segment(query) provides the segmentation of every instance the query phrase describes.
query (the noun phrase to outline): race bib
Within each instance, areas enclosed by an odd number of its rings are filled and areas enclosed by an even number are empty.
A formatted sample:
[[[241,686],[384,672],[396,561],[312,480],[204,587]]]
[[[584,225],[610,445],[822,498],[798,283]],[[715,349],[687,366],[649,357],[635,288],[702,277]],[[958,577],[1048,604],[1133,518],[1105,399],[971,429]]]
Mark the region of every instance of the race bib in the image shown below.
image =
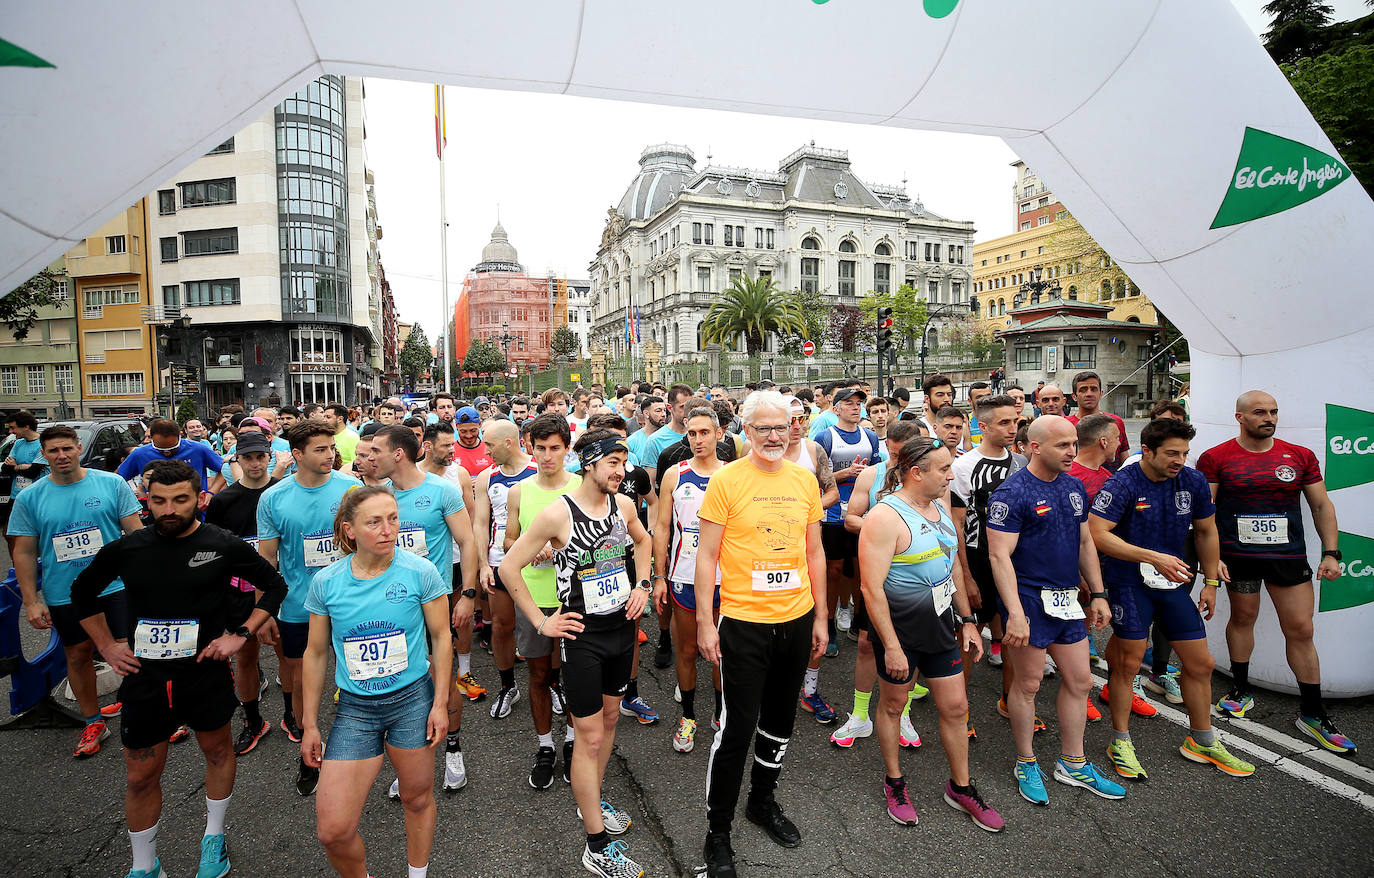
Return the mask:
[[[1271,514],[1267,515],[1237,515],[1237,529],[1239,543],[1251,545],[1286,545],[1289,541],[1287,516],[1282,514]]]
[[[842,500],[839,504],[841,516],[842,521],[846,516],[847,518],[847,513],[849,504],[849,500]]]
[[[307,568],[320,568],[328,566],[341,558],[342,554],[333,539],[332,532],[322,532],[308,535],[303,538],[304,556],[304,563]]]
[[[752,572],[752,591],[757,592],[776,592],[795,591],[802,587],[799,568],[784,566],[786,562],[755,561],[755,568]]]
[[[1046,589],[1041,591],[1043,608],[1045,614],[1053,618],[1064,620],[1080,620],[1085,618],[1084,612],[1077,599],[1078,588],[1062,588],[1060,589]]]
[[[55,555],[58,562],[65,562],[94,556],[103,545],[103,538],[99,528],[91,527],[90,528],[71,530],[59,533],[52,539]]]
[[[1140,562],[1139,567],[1143,582],[1149,588],[1161,590],[1171,590],[1178,587],[1179,583],[1172,583],[1151,564],[1146,562]]]
[[[612,612],[623,607],[629,599],[631,587],[624,568],[618,567],[602,573],[589,572],[580,576],[586,614],[599,615]]]
[[[418,527],[402,528],[399,532],[397,540],[397,547],[423,557],[428,556],[428,550],[425,529]]]
[[[683,528],[680,540],[677,564],[681,570],[695,570],[695,560],[699,545],[699,528],[695,527]]]
[[[135,631],[134,654],[141,659],[161,660],[193,657],[196,653],[199,627],[198,619],[168,620],[139,619]]]
[[[26,488],[33,484],[33,480],[26,477],[19,476],[15,476],[12,481],[12,495],[16,496]]]
[[[934,603],[935,614],[940,617],[949,610],[956,588],[951,575],[942,581],[932,586],[932,595]]]
[[[350,680],[361,681],[397,675],[408,667],[408,648],[404,632],[388,631],[370,634],[344,637],[343,642],[345,662]]]

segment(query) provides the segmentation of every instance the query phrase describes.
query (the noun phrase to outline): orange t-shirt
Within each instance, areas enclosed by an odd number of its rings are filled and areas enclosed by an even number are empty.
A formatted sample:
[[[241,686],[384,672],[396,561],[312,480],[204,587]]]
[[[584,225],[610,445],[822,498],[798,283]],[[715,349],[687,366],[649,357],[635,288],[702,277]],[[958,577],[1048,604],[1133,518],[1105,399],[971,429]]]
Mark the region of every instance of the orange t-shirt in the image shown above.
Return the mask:
[[[700,510],[701,519],[725,526],[719,559],[721,615],[747,622],[780,623],[795,620],[814,608],[806,557],[806,534],[809,524],[823,519],[818,482],[813,472],[786,460],[776,474],[759,470],[747,457],[727,464],[710,479]]]

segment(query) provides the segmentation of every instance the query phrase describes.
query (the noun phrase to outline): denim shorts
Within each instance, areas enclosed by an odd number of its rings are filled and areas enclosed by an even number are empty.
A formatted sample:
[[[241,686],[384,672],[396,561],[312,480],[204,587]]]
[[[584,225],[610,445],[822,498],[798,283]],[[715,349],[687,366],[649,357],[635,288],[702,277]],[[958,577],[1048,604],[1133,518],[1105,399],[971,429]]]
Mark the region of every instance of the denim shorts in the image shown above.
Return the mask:
[[[333,723],[330,728],[324,756],[326,760],[350,761],[375,757],[384,754],[384,743],[398,749],[411,750],[427,746],[427,719],[434,702],[434,684],[431,676],[427,675],[400,690],[376,696],[361,696],[340,690]]]

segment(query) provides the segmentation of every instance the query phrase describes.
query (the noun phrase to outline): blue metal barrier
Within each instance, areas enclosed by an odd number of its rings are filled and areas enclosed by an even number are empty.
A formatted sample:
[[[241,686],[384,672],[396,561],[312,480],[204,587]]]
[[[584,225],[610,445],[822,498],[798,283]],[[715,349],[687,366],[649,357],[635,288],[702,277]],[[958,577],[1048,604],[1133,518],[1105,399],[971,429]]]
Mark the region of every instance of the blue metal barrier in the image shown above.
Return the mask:
[[[17,719],[0,727],[4,730],[23,728],[81,725],[84,721],[74,713],[54,700],[50,693],[67,675],[66,660],[63,646],[56,630],[51,630],[48,642],[40,654],[31,662],[24,657],[20,635],[20,626],[26,623],[21,594],[13,568],[0,585],[0,676],[11,677],[10,712]]]

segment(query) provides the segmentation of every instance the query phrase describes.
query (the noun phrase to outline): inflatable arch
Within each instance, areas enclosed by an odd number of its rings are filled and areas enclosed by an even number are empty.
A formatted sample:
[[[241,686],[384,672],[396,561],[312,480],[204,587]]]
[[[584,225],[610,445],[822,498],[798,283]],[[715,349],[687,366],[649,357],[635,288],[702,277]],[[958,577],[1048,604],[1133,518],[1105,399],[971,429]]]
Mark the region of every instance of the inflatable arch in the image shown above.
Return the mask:
[[[231,4],[27,4],[0,24],[0,290],[12,289],[88,232],[315,76],[330,72],[999,136],[1046,179],[1092,234],[1186,333],[1192,349],[1192,399],[1202,448],[1234,435],[1231,401],[1244,388],[1265,388],[1281,400],[1281,436],[1318,450],[1342,524],[1345,576],[1321,585],[1316,627],[1328,693],[1350,696],[1374,691],[1374,413],[1374,311],[1367,298],[1369,270],[1358,259],[1374,240],[1374,205],[1227,0],[1144,0],[1105,7],[1097,0],[775,0],[764,4],[703,0],[687,5],[651,0],[413,0],[384,8],[357,0],[244,0]],[[1293,688],[1276,621],[1266,608],[1250,675],[1272,687]],[[1224,662],[1224,604],[1212,627],[1213,649]],[[1033,48],[1035,35],[1050,36],[1059,49],[1047,55]]]

